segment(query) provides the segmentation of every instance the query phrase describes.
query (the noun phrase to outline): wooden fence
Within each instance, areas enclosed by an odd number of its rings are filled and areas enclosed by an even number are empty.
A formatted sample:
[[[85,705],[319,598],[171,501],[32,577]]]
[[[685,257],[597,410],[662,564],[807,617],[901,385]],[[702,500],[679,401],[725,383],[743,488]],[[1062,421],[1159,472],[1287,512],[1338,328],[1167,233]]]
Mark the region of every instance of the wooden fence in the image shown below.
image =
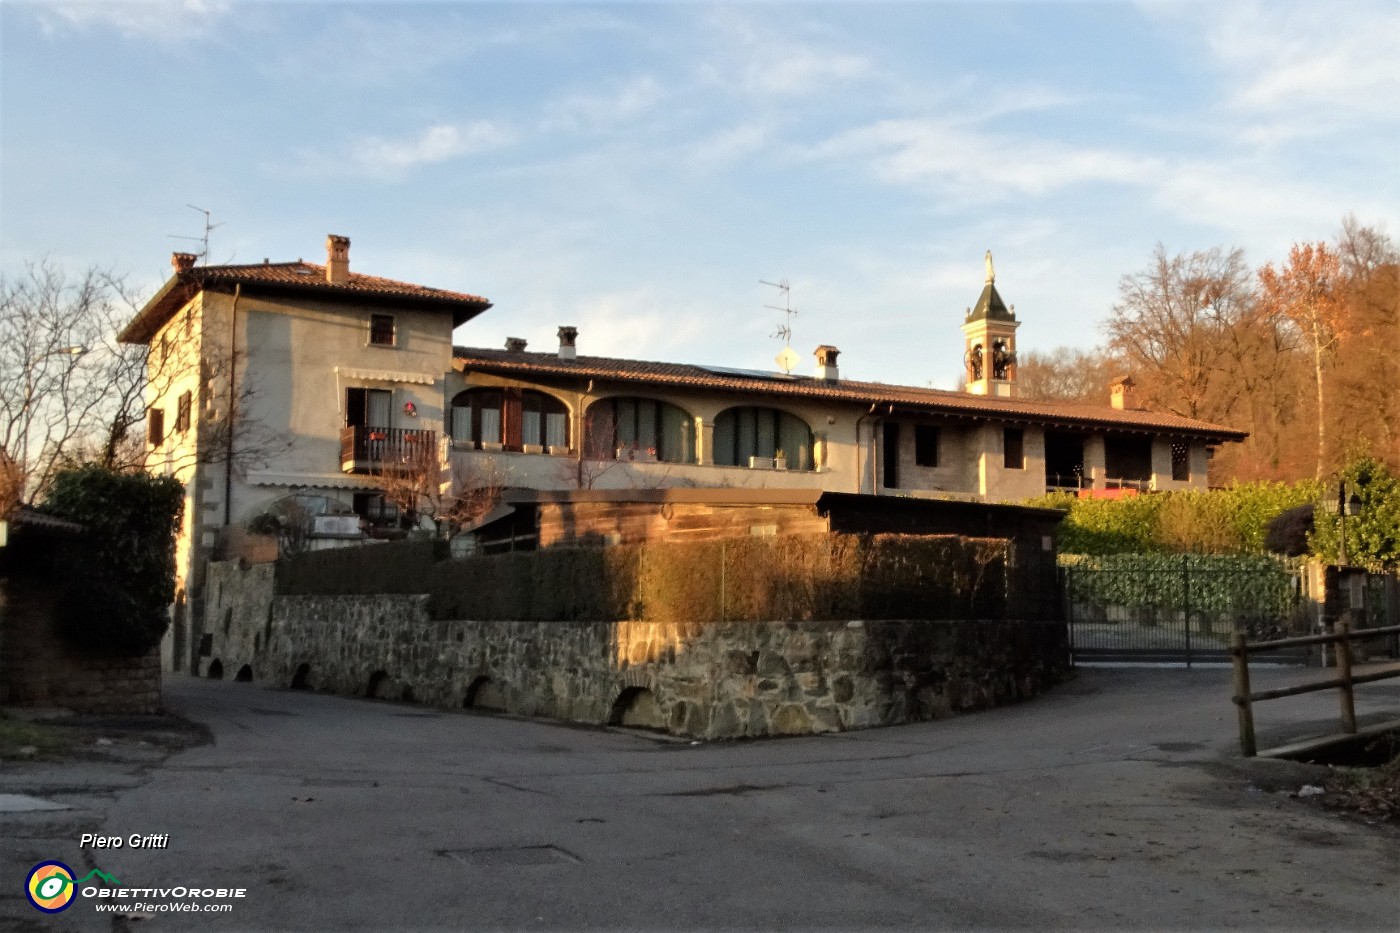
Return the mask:
[[[1400,668],[1358,675],[1352,674],[1350,642],[1400,633],[1400,625],[1352,631],[1346,622],[1342,620],[1331,633],[1294,637],[1251,643],[1244,632],[1234,633],[1231,650],[1234,674],[1234,702],[1237,708],[1241,753],[1247,757],[1254,757],[1257,753],[1252,703],[1336,688],[1340,693],[1340,715],[1343,732],[1354,735],[1357,730],[1353,689],[1355,685],[1400,677]],[[1250,692],[1249,655],[1253,653],[1305,646],[1336,644],[1337,678],[1270,690]]]

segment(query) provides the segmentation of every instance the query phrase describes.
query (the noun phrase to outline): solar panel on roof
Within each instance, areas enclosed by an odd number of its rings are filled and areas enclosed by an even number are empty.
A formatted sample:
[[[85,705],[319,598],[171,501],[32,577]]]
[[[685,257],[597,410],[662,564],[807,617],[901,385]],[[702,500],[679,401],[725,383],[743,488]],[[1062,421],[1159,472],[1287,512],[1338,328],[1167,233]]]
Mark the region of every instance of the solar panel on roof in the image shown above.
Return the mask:
[[[718,375],[727,375],[783,381],[795,381],[802,377],[777,372],[749,369],[701,365],[697,367]]]

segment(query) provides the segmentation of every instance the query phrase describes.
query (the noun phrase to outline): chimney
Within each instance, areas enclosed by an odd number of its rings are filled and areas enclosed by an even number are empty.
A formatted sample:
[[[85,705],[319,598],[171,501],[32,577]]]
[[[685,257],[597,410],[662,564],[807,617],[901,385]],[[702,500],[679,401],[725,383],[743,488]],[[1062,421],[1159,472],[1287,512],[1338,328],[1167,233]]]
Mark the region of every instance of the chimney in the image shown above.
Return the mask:
[[[197,259],[197,255],[185,252],[172,252],[171,265],[177,274],[188,272],[192,269]]]
[[[327,250],[326,279],[329,284],[342,285],[349,283],[349,253],[350,241],[348,237],[331,234],[327,238]]]
[[[505,344],[505,349],[509,352],[516,353],[520,353],[525,351],[527,344],[526,338],[512,337],[507,337]]]
[[[1112,408],[1120,410],[1130,410],[1138,408],[1135,389],[1135,381],[1129,376],[1124,376],[1110,383],[1110,400]]]
[[[818,363],[816,377],[827,382],[838,382],[838,375],[837,358],[840,352],[836,347],[828,345],[822,345],[816,348],[815,353]]]
[[[576,342],[578,334],[578,328],[568,325],[558,327],[559,348],[558,355],[560,359],[572,360],[577,358]]]

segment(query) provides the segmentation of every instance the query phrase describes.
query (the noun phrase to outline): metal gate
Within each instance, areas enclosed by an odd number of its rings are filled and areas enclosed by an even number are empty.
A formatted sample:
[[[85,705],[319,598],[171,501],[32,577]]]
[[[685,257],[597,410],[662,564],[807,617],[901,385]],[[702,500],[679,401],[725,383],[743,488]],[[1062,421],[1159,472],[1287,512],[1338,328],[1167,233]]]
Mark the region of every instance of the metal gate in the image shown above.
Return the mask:
[[[1189,555],[1177,559],[1124,557],[1084,558],[1060,569],[1074,663],[1112,663],[1162,664],[1229,663],[1230,636],[1237,628],[1248,632],[1252,641],[1307,633],[1310,625],[1302,603],[1300,581],[1295,572],[1281,565]],[[1309,651],[1305,648],[1271,653],[1260,660],[1285,664],[1307,664]]]

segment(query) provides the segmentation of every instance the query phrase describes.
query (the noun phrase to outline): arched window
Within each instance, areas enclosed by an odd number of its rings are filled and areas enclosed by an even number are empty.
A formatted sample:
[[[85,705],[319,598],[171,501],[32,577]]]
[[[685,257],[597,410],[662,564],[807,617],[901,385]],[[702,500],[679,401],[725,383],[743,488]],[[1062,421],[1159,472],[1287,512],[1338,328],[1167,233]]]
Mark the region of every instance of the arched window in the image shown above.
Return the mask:
[[[694,419],[684,410],[671,404],[649,398],[606,398],[593,404],[588,410],[586,435],[588,456],[595,459],[621,459],[654,460],[671,463],[695,463]]]
[[[568,447],[568,412],[565,404],[551,395],[531,390],[522,390],[521,395],[521,443],[527,445],[542,445],[556,447]]]
[[[457,394],[452,401],[451,437],[454,443],[479,446],[483,443],[503,443],[504,438],[503,427],[504,391],[494,388],[468,389]]]
[[[567,408],[562,401],[542,391],[509,388],[474,388],[458,393],[452,401],[451,436],[455,444],[480,447],[484,444],[501,444],[507,449],[520,450],[523,445],[541,445],[566,448],[569,443],[569,420]]]
[[[784,411],[763,407],[742,406],[725,410],[714,419],[714,461],[715,465],[749,466],[751,457],[770,459],[782,450],[789,469],[810,470],[814,468],[812,453],[813,439],[811,430],[803,420]]]

